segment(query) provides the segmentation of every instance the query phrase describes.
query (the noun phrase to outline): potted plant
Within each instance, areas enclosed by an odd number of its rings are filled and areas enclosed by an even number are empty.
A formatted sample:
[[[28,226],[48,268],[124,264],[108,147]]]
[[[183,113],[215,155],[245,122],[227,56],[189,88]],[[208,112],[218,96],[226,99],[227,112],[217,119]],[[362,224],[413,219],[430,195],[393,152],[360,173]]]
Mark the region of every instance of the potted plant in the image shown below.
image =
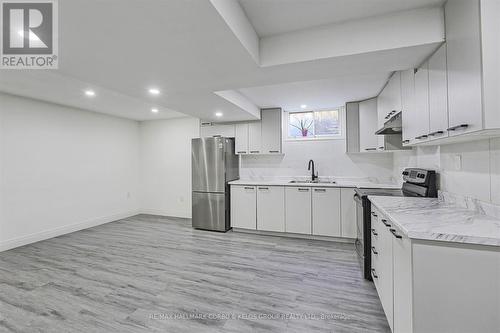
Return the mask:
[[[291,124],[290,125],[298,129],[301,133],[303,137],[307,137],[308,135],[309,130],[314,122],[311,119],[309,122],[306,120],[302,119],[299,121],[299,125]]]

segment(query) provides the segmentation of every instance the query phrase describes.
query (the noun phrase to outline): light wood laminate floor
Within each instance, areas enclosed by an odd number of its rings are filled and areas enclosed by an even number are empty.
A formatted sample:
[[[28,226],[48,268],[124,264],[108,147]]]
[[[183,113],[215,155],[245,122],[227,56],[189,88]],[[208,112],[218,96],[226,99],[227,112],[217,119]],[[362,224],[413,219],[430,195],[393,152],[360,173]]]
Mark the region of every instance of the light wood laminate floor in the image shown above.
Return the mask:
[[[312,240],[305,240],[232,232],[223,234],[192,229],[188,220],[184,220],[145,215],[141,215],[0,253],[0,332],[268,332],[390,332],[373,284],[362,278],[353,245]]]

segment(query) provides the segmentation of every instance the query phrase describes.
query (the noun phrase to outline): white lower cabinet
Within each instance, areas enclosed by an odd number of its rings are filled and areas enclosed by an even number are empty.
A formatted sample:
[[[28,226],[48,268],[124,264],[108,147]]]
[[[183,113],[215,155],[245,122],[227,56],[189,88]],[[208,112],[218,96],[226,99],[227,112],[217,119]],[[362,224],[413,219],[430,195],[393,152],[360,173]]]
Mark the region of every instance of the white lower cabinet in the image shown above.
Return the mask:
[[[285,192],[283,186],[257,186],[257,230],[280,232],[285,232]]]
[[[237,228],[256,230],[257,228],[257,221],[256,212],[257,214],[256,190],[256,186],[231,186],[231,226]]]
[[[340,204],[341,190],[338,188],[312,188],[312,234],[314,235],[338,237],[341,237],[341,210]]]
[[[311,187],[286,187],[285,192],[285,231],[290,233],[311,234],[312,225],[311,224]]]
[[[356,206],[353,198],[355,191],[351,188],[298,186],[236,185],[231,185],[231,227],[242,229],[290,233],[333,237],[356,238]]]
[[[499,300],[500,292],[500,252],[494,247],[435,241],[409,239],[388,219],[375,208],[371,207],[374,214],[372,218],[372,277],[389,325],[393,333],[464,332],[500,332],[500,304]]]
[[[393,309],[394,313],[393,318],[393,332],[402,332],[400,333],[412,332],[412,268],[411,243],[409,239],[401,233],[397,232],[395,234],[402,237],[396,239],[394,235],[392,240],[393,250],[393,279],[394,301]]]
[[[341,219],[342,229],[341,236],[347,238],[356,238],[357,234],[356,228],[356,206],[355,202],[353,198],[355,193],[354,189],[350,188],[340,188],[341,195],[340,206],[341,215]],[[336,204],[338,202],[336,201],[332,205]]]
[[[379,216],[377,220],[378,226],[377,228],[378,232],[378,240],[376,249],[377,255],[377,276],[376,280],[377,280],[376,286],[379,297],[390,327],[393,331],[393,262],[392,235],[390,231],[389,232],[390,225],[385,218],[378,213]]]

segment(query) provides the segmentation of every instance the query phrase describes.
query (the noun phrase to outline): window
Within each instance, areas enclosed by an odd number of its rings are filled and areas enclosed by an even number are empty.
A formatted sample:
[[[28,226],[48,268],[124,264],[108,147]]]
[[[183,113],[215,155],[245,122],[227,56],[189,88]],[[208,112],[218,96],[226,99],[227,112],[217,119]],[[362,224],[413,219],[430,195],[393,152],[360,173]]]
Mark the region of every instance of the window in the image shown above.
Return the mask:
[[[288,112],[288,139],[305,139],[320,138],[337,137],[341,135],[341,126],[339,109],[335,109],[331,110],[312,111],[300,112]]]

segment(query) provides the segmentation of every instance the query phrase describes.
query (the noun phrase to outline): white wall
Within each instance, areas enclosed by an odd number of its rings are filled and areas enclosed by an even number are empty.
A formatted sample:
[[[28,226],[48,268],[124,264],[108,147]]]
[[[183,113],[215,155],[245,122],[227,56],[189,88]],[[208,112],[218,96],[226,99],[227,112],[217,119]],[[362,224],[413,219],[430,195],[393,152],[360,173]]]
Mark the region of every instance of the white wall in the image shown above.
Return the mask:
[[[132,121],[0,93],[0,160],[1,164],[0,185],[0,251],[17,246],[136,214],[138,210],[138,191],[139,123]]]
[[[141,163],[140,171],[141,197],[140,205],[143,212],[154,214],[190,218],[191,214],[191,139],[199,136],[199,120],[194,118],[180,118],[176,119],[141,122],[140,126],[141,132],[141,137],[140,141],[141,153],[140,159]]]
[[[378,178],[383,181],[391,178],[393,174],[393,161],[391,153],[383,154],[345,154],[345,139],[338,140],[310,141],[284,141],[283,148],[284,155],[276,156],[242,156],[241,161],[240,177],[258,177],[285,176],[289,177],[294,176],[306,176],[311,174],[307,170],[307,164],[310,159],[314,160],[316,168],[321,176],[354,177],[373,177]]]
[[[408,166],[434,169],[438,171],[440,175],[440,189],[449,192],[478,199],[484,201],[496,204],[500,204],[500,138],[478,141],[448,145],[418,148],[411,152],[399,153],[395,154],[394,159],[394,169],[395,177],[401,178],[400,173],[403,168]],[[461,158],[461,168],[459,161]]]

